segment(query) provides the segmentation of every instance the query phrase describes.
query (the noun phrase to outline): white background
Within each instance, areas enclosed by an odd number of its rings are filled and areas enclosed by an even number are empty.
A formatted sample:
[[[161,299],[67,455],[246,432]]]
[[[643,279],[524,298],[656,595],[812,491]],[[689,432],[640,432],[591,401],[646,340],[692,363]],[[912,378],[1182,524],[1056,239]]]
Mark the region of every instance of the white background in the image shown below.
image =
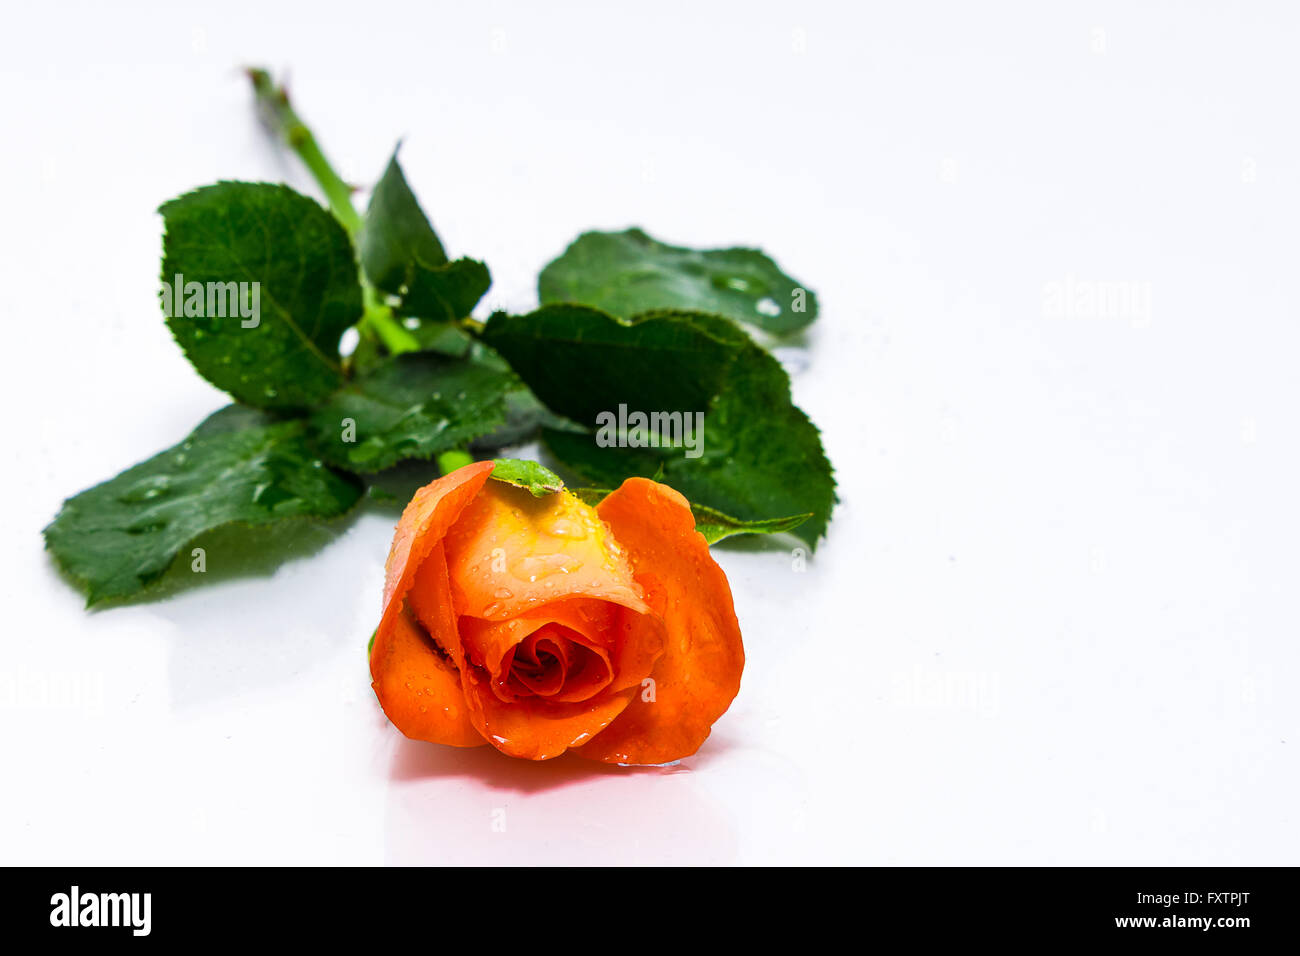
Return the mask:
[[[18,4],[0,36],[4,439],[0,693],[0,863],[713,862],[1276,864],[1297,862],[1297,583],[1300,578],[1297,431],[1300,32],[1293,4],[676,4],[311,4],[299,9],[227,2],[197,5]],[[156,300],[162,200],[218,178],[285,180],[309,191],[305,172],[267,143],[236,67],[253,62],[290,71],[295,99],[344,176],[371,183],[399,137],[407,173],[452,252],[485,258],[497,280],[489,304],[523,311],[535,304],[535,272],[583,229],[637,225],[678,244],[759,244],[821,295],[823,314],[792,362],[796,400],[822,426],[842,494],[828,540],[798,573],[788,542],[716,552],[731,580],[749,654],[743,690],[700,754],[669,770],[606,771],[574,758],[539,765],[408,742],[386,723],[369,689],[363,646],[376,621],[392,516],[365,513],[313,557],[150,602],[89,614],[43,552],[39,532],[65,498],[176,441],[225,398],[194,375],[164,328]],[[1138,296],[1116,315],[1053,301],[1066,282]]]

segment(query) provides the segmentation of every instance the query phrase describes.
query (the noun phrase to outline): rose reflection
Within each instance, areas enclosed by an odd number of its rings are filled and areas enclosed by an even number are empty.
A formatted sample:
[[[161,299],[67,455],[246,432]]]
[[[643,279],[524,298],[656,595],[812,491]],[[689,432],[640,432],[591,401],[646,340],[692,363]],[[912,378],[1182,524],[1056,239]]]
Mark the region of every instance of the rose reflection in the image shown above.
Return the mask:
[[[514,760],[489,747],[457,749],[402,739],[396,747],[390,773],[385,826],[386,863],[390,865],[606,865],[634,862],[639,865],[726,864],[736,859],[736,835],[726,813],[694,783],[692,772],[726,751],[723,741],[710,741],[709,751],[662,768],[622,768],[596,764],[571,754],[541,763]]]

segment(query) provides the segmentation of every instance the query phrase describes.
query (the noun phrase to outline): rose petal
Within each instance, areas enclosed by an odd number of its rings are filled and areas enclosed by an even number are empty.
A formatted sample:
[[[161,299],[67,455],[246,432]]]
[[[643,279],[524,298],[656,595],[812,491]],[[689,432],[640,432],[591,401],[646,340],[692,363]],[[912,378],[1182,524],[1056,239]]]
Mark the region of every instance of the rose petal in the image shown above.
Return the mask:
[[[563,634],[553,635],[549,633],[556,625],[545,625],[532,633],[511,651],[507,679],[515,696],[532,695],[554,699],[569,679],[568,674],[576,646]]]
[[[465,654],[457,620],[454,614],[444,545],[439,541],[422,561],[406,598],[407,606],[438,647],[450,657],[453,664],[458,669],[465,666]]]
[[[478,732],[500,751],[514,757],[536,760],[550,759],[573,747],[579,747],[608,726],[628,704],[634,692],[604,693],[591,700],[578,703],[558,703],[545,698],[523,697],[509,703],[501,702],[488,685],[488,677],[478,668],[466,668],[461,674],[465,699],[470,706],[470,718]]]
[[[483,746],[486,742],[469,718],[469,709],[465,702],[459,673],[449,660],[434,650],[419,625],[408,611],[394,616],[382,636],[378,634],[370,657],[374,690],[389,720],[409,738],[459,747]]]
[[[493,468],[493,462],[479,462],[457,469],[418,490],[406,507],[397,526],[387,561],[383,605],[383,618],[396,614],[424,558],[446,536],[448,531],[487,482]]]
[[[640,684],[649,674],[663,647],[664,633],[662,623],[652,614],[642,614],[611,602],[582,599],[572,599],[550,603],[506,621],[490,621],[466,616],[460,619],[460,636],[470,659],[486,668],[498,682],[503,680],[509,665],[504,661],[510,651],[547,624],[557,624],[575,633],[574,637],[605,663],[611,678],[597,686],[573,675],[554,699],[562,701],[585,700],[606,685],[615,692]]]
[[[612,692],[640,685],[652,672],[658,660],[664,652],[667,637],[663,619],[655,613],[638,614],[628,609],[620,609],[614,627],[617,635],[614,659],[615,677],[609,686]]]
[[[607,641],[606,632],[612,632],[617,606],[598,601],[577,600],[556,602],[535,608],[503,621],[486,620],[478,617],[463,616],[459,623],[462,643],[469,658],[496,676],[502,672],[504,658],[510,651],[545,624],[556,623],[575,631],[594,646],[604,646]]]
[[[607,762],[660,765],[695,753],[738,692],[744,661],[743,645],[727,579],[710,554],[708,544],[696,530],[688,502],[672,488],[641,478],[630,478],[602,501],[597,510],[629,557],[648,604],[662,618],[667,631],[664,652],[652,668],[653,700],[643,690],[608,728],[575,752],[585,757]]]
[[[372,685],[387,716],[406,736],[463,747],[481,745],[484,741],[468,720],[457,661],[443,656],[459,650],[440,541],[487,479],[493,464],[486,462],[464,467],[423,487],[403,511],[388,558],[383,613],[370,654]],[[425,589],[434,610],[426,614],[426,635],[404,605],[417,573],[425,563],[434,583]],[[435,561],[425,562],[432,552],[437,554]]]
[[[647,611],[624,554],[594,510],[566,491],[537,498],[524,489],[493,481],[466,509],[446,539],[446,553],[457,614],[497,621],[513,618],[542,605],[568,597],[607,600],[641,612]]]

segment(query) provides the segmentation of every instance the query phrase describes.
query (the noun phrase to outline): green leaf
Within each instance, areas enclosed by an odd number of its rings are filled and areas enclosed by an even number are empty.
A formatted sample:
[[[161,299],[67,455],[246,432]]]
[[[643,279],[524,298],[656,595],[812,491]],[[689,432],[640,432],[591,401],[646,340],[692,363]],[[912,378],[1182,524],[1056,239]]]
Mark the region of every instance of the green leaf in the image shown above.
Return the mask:
[[[500,353],[543,403],[555,412],[587,427],[594,427],[598,416],[623,402],[635,409],[705,410],[726,380],[728,366],[747,337],[727,322],[696,323],[691,316],[648,322],[618,319],[588,306],[550,305],[524,316],[492,315],[481,334],[482,340]]]
[[[505,419],[503,423],[489,432],[470,441],[471,450],[490,450],[523,443],[536,437],[541,427],[563,429],[575,427],[569,421],[551,412],[513,372],[509,364],[494,350],[484,343],[467,335],[456,326],[451,326],[464,337],[464,351],[459,353],[453,351],[461,342],[446,334],[439,336],[430,347],[451,354],[461,354],[473,361],[484,364],[509,376],[509,387],[504,391]]]
[[[489,434],[506,423],[506,394],[522,387],[517,378],[498,360],[496,365],[469,355],[459,358],[431,352],[399,354],[335,394],[310,417],[311,434],[328,462],[358,472],[377,472],[408,458],[426,459]]]
[[[746,522],[765,522],[781,516],[812,514],[796,532],[811,545],[823,535],[835,495],[835,482],[816,427],[791,401],[789,378],[777,361],[725,318],[697,313],[655,312],[622,321],[585,306],[549,306],[523,317],[493,316],[482,333],[550,409],[570,418],[587,431],[544,430],[544,441],[558,460],[593,485],[615,487],[632,474],[662,480],[695,502]],[[632,413],[681,413],[681,424],[702,422],[693,448],[683,427],[675,444],[648,445],[645,431],[621,426]]]
[[[803,329],[816,318],[818,307],[815,294],[782,272],[773,260],[759,250],[744,248],[698,250],[668,245],[653,239],[637,227],[622,232],[587,232],[574,241],[562,255],[547,265],[539,276],[539,293],[542,304],[565,302],[594,306],[616,316],[627,317],[655,309],[695,310],[720,314],[779,335]]]
[[[812,517],[812,512],[780,518],[754,521],[743,521],[702,505],[692,504],[691,508],[696,520],[696,528],[711,545],[734,535],[747,534],[768,534],[788,532],[798,527]]]
[[[524,443],[536,438],[541,428],[556,428],[562,430],[573,427],[568,421],[554,414],[539,401],[525,385],[519,382],[518,387],[506,393],[504,397],[506,412],[505,422],[491,432],[472,441],[469,446],[474,450],[491,450]]]
[[[162,281],[170,291],[163,296],[168,326],[199,374],[243,403],[261,408],[303,408],[319,402],[344,383],[338,346],[342,333],[360,318],[363,303],[352,246],[341,224],[314,201],[282,185],[223,182],[175,198],[159,207],[165,223]],[[187,290],[203,290],[196,299]]]
[[[416,263],[412,268],[397,310],[404,314],[427,318],[454,320],[468,316],[479,301],[491,286],[490,272],[485,264],[478,260],[462,258],[432,269]]]
[[[690,506],[694,517],[696,530],[702,534],[710,545],[734,535],[749,534],[771,534],[791,531],[813,516],[809,513],[756,521],[743,521],[702,505],[692,503]],[[611,489],[582,488],[570,490],[574,495],[588,504],[595,506],[611,493]]]
[[[503,396],[505,411],[504,421],[489,432],[471,440],[470,448],[481,451],[491,450],[528,441],[535,437],[540,427],[567,427],[566,421],[551,412],[535,398],[529,389],[513,375],[509,375],[510,384]],[[406,325],[424,350],[454,357],[466,357],[506,373],[510,372],[510,366],[489,347],[473,338],[457,324],[446,322],[422,321]],[[363,337],[350,357],[351,364],[359,377],[365,377],[390,359],[377,339]]]
[[[541,497],[564,490],[563,482],[556,474],[539,463],[534,461],[517,459],[496,459],[491,477],[518,487],[525,488],[535,497]]]
[[[366,274],[376,287],[401,299],[398,309],[402,314],[437,320],[455,320],[468,315],[490,286],[490,274],[484,263],[471,259],[449,261],[443,246],[409,186],[399,165],[396,150],[372,194],[360,238],[360,258]]]
[[[86,591],[88,607],[106,599],[132,596],[159,578],[189,543],[203,533],[232,524],[259,526],[294,518],[333,518],[349,510],[361,496],[360,482],[327,469],[305,441],[302,420],[279,421],[253,409],[231,405],[209,417],[181,443],[68,500],[44,532],[46,543],[58,563]]]
[[[403,324],[419,344],[419,350],[437,352],[441,354],[458,357],[466,355],[475,344],[475,340],[456,323],[443,320],[435,321],[425,321],[408,318]],[[348,356],[347,364],[354,375],[365,375],[386,362],[391,356],[376,334],[362,334],[353,352]]]
[[[395,291],[406,281],[409,264],[417,259],[429,266],[440,266],[448,261],[444,247],[421,208],[400,167],[395,149],[385,170],[373,189],[366,214],[360,245],[360,257],[367,275],[378,287]]]

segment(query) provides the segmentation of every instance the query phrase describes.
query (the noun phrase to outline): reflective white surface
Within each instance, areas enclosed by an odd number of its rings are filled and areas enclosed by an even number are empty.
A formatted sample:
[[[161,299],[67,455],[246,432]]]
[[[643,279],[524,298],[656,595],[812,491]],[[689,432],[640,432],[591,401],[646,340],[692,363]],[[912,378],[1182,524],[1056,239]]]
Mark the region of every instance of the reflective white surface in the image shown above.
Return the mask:
[[[296,14],[243,3],[164,5],[120,15],[101,5],[16,7],[0,40],[6,215],[0,238],[7,336],[0,674],[0,863],[441,863],[445,862],[1294,863],[1297,857],[1297,614],[1297,231],[1300,191],[1295,10],[1287,5],[1010,6],[797,4],[578,6],[570,13],[505,3],[311,6]],[[732,582],[749,658],[741,695],[699,755],[669,769],[620,771],[569,758],[539,766],[408,742],[387,725],[369,690],[363,648],[375,623],[392,515],[367,512],[270,576],[235,574],[210,552],[211,584],[165,600],[88,614],[43,553],[39,533],[64,498],[175,442],[224,399],[191,371],[163,326],[156,302],[161,200],[217,178],[308,180],[262,137],[236,66],[290,67],[297,102],[343,175],[362,183],[378,175],[399,136],[407,173],[451,251],[485,258],[495,277],[490,306],[529,309],[537,270],[582,230],[638,224],[669,242],[761,245],[820,294],[824,314],[792,359],[796,399],[823,428],[843,498],[826,542],[801,570],[788,542],[717,551]],[[1100,314],[1079,290],[1130,292],[1117,314]]]

